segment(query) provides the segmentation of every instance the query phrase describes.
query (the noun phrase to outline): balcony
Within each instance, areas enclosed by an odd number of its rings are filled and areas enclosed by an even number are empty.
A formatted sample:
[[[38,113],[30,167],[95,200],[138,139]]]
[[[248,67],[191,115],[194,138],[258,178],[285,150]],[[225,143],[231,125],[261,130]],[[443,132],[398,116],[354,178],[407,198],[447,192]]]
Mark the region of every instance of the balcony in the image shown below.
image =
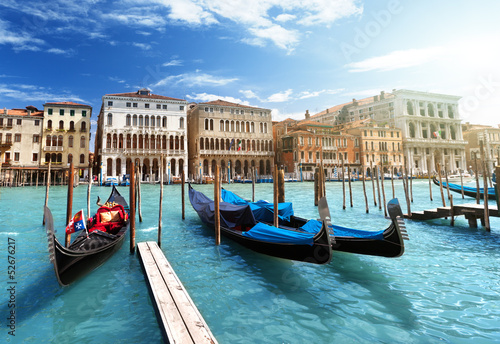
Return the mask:
[[[254,151],[246,151],[240,150],[242,151],[230,150],[200,150],[200,156],[207,155],[211,156],[215,155],[232,156],[240,156],[255,157],[259,156],[261,157],[263,156],[270,157],[274,156],[274,152]]]
[[[44,149],[45,152],[62,152],[63,150],[63,146],[45,146]]]
[[[100,150],[101,154],[114,154],[137,155],[148,155],[157,156],[161,155],[170,156],[182,156],[187,154],[187,150],[173,149],[156,149],[134,148],[104,148]]]

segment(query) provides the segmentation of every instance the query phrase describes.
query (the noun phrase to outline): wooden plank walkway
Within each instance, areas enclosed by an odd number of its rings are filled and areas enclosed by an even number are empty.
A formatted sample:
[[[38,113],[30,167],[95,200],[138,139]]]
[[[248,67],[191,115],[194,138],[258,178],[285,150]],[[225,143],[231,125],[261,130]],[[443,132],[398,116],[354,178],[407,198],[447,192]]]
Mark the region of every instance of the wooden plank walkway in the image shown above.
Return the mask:
[[[411,216],[404,214],[404,218],[415,220],[428,220],[441,218],[445,218],[453,216],[457,216],[464,215],[467,220],[468,220],[471,227],[477,227],[477,219],[480,219],[482,224],[484,224],[484,204],[461,204],[457,205],[454,205],[453,208],[449,206],[445,207],[438,207],[434,209],[430,209],[421,211],[415,211],[411,212]],[[488,208],[490,217],[500,217],[500,214],[496,205],[489,205]]]
[[[139,258],[142,265],[157,315],[157,319],[164,336],[165,342],[170,343],[192,343],[196,344],[201,343],[207,343],[216,344],[217,342],[197,308],[156,242],[145,242],[137,244]]]

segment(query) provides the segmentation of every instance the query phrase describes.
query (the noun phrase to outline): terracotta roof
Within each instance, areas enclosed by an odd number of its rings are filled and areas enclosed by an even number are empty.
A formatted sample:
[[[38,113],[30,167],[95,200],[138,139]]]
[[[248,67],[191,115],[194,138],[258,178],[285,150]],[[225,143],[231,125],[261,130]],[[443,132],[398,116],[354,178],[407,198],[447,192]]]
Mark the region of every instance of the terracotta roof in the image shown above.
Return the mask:
[[[128,93],[123,93],[107,94],[104,96],[114,96],[130,98],[137,98],[154,99],[171,100],[182,101],[186,101],[185,99],[181,99],[170,97],[148,93],[150,94],[140,94],[137,92],[126,92]]]
[[[28,115],[28,110],[26,109],[9,109],[1,110],[0,108],[0,114],[4,114],[5,116],[5,110],[7,111],[6,115],[13,116],[28,116],[43,117],[43,111],[41,111],[35,108],[35,107],[30,106],[26,108],[28,108],[32,111],[30,115]]]
[[[231,107],[250,108],[264,110],[266,110],[271,111],[268,109],[251,106],[234,103],[218,99],[218,100],[208,102],[200,103],[199,102],[200,107],[202,105],[211,105],[224,106]]]
[[[328,127],[333,128],[333,126],[331,125],[316,121],[308,120],[310,119],[304,119],[306,120],[301,120],[297,125],[301,126],[302,125],[314,126],[319,127],[317,126],[324,127]]]
[[[91,107],[90,105],[82,104],[74,102],[70,102],[68,101],[66,102],[48,102],[44,104],[44,106],[57,105],[66,106],[70,106],[87,107]]]

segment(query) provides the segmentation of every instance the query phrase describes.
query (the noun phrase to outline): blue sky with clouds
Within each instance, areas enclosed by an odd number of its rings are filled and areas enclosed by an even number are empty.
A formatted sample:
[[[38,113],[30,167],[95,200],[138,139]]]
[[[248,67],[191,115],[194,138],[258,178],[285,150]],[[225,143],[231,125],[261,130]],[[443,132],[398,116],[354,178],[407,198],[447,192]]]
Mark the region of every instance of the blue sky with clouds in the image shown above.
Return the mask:
[[[495,0],[464,1],[354,0],[284,0],[117,0],[55,0],[48,2],[28,0],[3,0],[0,4],[0,107],[17,108],[33,105],[42,108],[42,103],[50,101],[77,101],[93,106],[95,120],[104,94],[127,92],[146,86],[157,94],[198,102],[220,99],[272,109],[273,119],[302,118],[307,109],[313,114],[340,103],[401,88],[463,96],[460,115],[467,121],[491,124],[500,123],[497,112],[500,107],[500,26],[498,18],[500,2]]]

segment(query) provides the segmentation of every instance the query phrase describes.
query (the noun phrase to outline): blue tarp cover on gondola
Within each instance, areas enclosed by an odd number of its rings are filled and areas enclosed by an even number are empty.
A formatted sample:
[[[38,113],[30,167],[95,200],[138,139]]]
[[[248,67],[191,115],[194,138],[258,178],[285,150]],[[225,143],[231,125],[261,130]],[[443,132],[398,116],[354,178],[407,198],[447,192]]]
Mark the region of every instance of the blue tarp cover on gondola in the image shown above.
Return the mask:
[[[245,200],[228,190],[222,189],[221,195],[224,202],[241,205],[249,204],[256,220],[266,222],[273,222],[274,207],[273,203],[262,200],[255,202],[249,202]],[[278,216],[281,220],[290,221],[290,217],[294,215],[293,206],[291,202],[278,203]]]
[[[468,191],[470,192],[477,193],[477,188],[473,187],[465,186],[463,186],[464,191]],[[449,183],[449,188],[452,189],[457,189],[461,191],[462,186],[457,184],[451,183]],[[495,193],[495,188],[493,187],[489,188],[487,188],[489,196],[490,195],[494,195]],[[484,188],[479,188],[479,190],[480,194],[484,194]],[[443,187],[446,188],[447,183],[446,182],[442,182]]]
[[[244,236],[263,241],[268,242],[279,243],[283,244],[306,245],[313,245],[314,237],[314,233],[299,232],[278,228],[263,223],[259,223],[248,231],[243,233]]]
[[[383,234],[384,230],[376,231],[370,231],[353,229],[339,226],[335,225],[332,225],[335,237],[354,237],[359,238],[380,240],[384,240]],[[321,228],[322,222],[312,219],[307,222],[306,224],[299,228],[300,229],[310,233],[317,233]]]
[[[243,228],[252,228],[256,223],[255,219],[249,205],[236,205],[224,202],[220,202],[220,216],[221,226],[228,228],[233,228],[241,226]],[[214,225],[215,221],[214,216],[214,202],[202,193],[198,192],[190,188],[189,193],[190,199],[193,207],[199,215],[203,222],[209,225]]]

